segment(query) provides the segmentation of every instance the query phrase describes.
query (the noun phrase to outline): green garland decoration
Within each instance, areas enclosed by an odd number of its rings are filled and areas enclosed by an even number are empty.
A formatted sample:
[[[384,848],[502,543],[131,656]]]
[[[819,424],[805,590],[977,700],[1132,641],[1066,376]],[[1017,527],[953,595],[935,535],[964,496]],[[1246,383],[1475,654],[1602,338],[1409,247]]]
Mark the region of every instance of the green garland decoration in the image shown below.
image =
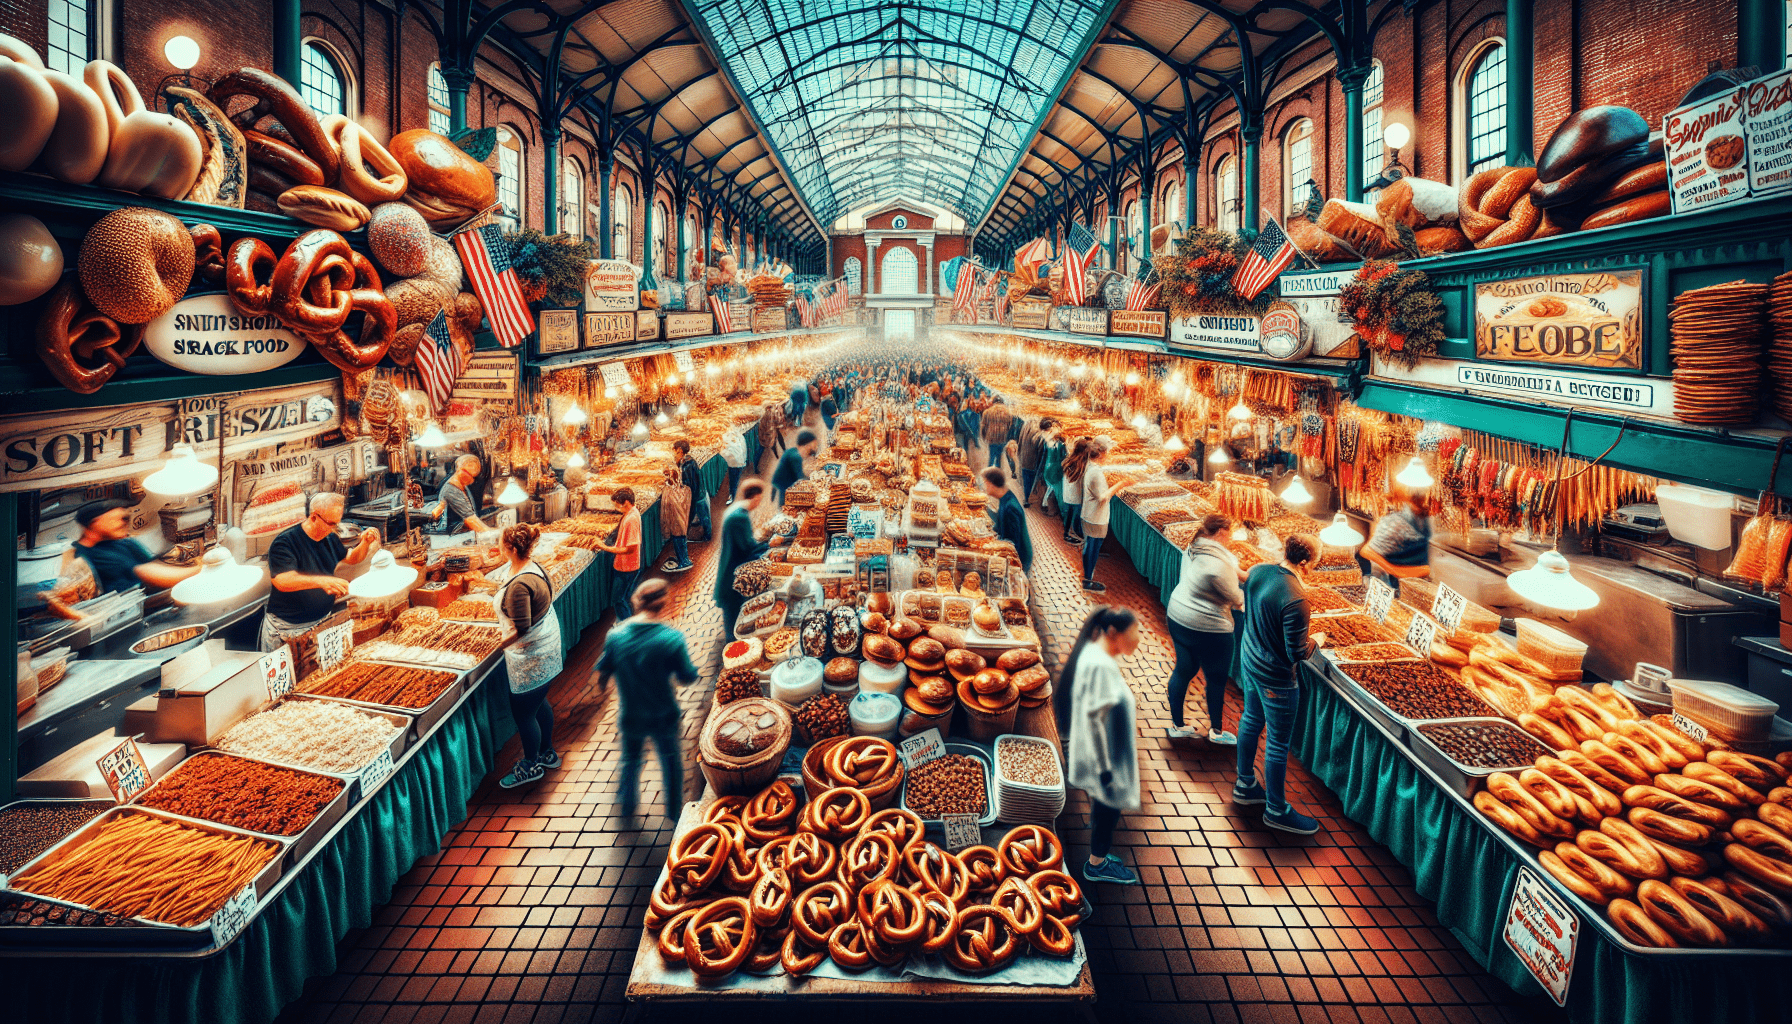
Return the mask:
[[[595,244],[589,240],[576,241],[566,234],[549,236],[536,229],[525,228],[505,235],[516,253],[515,268],[531,299],[540,298],[552,307],[576,306],[581,300],[590,262],[597,258]]]
[[[1230,283],[1248,247],[1244,239],[1234,232],[1201,228],[1192,231],[1176,243],[1173,252],[1157,258],[1156,271],[1163,285],[1162,297],[1173,319],[1205,313],[1257,315],[1265,311],[1273,298],[1266,292],[1250,302],[1244,301]]]

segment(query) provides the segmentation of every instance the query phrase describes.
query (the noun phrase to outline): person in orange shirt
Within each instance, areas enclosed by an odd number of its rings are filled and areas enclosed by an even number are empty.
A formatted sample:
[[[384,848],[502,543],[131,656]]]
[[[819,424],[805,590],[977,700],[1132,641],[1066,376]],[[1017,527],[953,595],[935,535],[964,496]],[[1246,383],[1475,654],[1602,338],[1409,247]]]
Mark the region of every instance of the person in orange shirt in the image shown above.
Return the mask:
[[[598,542],[598,549],[614,555],[613,566],[616,587],[613,602],[618,623],[633,615],[631,599],[640,576],[642,537],[642,524],[639,510],[635,507],[633,488],[620,487],[610,497],[622,515],[622,519],[614,534],[614,543]]]

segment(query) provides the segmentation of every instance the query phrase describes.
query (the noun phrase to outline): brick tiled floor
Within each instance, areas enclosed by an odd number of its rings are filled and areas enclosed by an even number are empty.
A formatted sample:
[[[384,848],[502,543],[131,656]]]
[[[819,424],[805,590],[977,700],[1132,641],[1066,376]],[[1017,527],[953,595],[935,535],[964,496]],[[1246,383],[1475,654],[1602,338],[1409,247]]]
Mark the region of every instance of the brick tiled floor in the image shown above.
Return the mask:
[[[1123,665],[1138,699],[1144,807],[1123,817],[1115,847],[1143,876],[1140,888],[1101,886],[1091,894],[1097,909],[1084,928],[1104,1021],[1246,1021],[1335,1022],[1528,1021],[1554,1018],[1554,1008],[1521,1001],[1479,968],[1412,890],[1406,870],[1342,813],[1333,797],[1298,765],[1289,767],[1289,795],[1325,826],[1304,840],[1268,830],[1226,800],[1235,772],[1231,750],[1168,740],[1165,685],[1173,660],[1159,597],[1110,541],[1096,575],[1109,588],[1102,599],[1136,609],[1143,617],[1145,642]],[[633,825],[615,817],[617,739],[614,700],[589,684],[608,621],[590,629],[551,692],[565,766],[531,789],[506,793],[490,777],[441,852],[418,862],[371,927],[345,939],[339,973],[315,980],[281,1018],[285,1023],[490,1021],[523,1024],[618,1019],[649,887],[670,839],[656,757],[649,756],[642,775],[641,818]],[[1031,515],[1038,606],[1051,616],[1048,660],[1059,665],[1089,604],[1079,585],[1077,551],[1060,541],[1057,521],[1035,508]],[[721,615],[710,600],[716,545],[693,546],[695,570],[671,578],[678,619],[699,667],[717,659]],[[701,790],[693,750],[713,681],[707,679],[683,691],[686,799]],[[1088,801],[1075,792],[1059,825],[1077,857],[1086,853]],[[1186,716],[1191,725],[1206,725],[1198,680]],[[942,1020],[970,1020],[970,1015],[944,1005],[928,1011]],[[1236,725],[1236,690],[1227,697],[1227,725]],[[518,756],[514,739],[501,758],[500,773]],[[789,1012],[768,1010],[752,1019],[789,1019]]]

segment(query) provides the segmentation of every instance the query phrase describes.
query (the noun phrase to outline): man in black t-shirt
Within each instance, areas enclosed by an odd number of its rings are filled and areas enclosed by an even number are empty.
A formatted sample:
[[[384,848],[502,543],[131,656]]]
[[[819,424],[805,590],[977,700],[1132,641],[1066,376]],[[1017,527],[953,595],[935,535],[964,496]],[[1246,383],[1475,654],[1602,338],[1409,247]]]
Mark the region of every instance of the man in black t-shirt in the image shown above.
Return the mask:
[[[114,502],[94,502],[76,511],[75,519],[84,531],[70,550],[72,555],[86,561],[92,570],[99,594],[125,590],[140,584],[155,588],[168,588],[199,571],[199,564],[183,567],[157,562],[142,544],[130,536],[127,505]]]
[[[280,533],[267,552],[272,583],[260,635],[260,650],[270,652],[294,636],[307,632],[330,614],[336,598],[348,593],[348,583],[334,574],[339,563],[357,564],[379,548],[378,530],[366,528],[352,551],[335,535],[345,511],[345,500],[336,493],[321,493],[311,497],[308,519]]]

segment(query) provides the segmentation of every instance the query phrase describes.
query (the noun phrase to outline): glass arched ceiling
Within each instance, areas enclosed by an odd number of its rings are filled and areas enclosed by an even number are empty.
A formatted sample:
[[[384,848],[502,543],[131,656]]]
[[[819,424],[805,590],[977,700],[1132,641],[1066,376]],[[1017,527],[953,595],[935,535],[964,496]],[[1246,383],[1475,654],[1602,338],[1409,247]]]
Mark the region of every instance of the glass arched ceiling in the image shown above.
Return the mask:
[[[824,224],[864,205],[909,195],[956,211],[969,223],[978,223],[1006,181],[1017,154],[1033,139],[1037,117],[1053,100],[1111,10],[1114,0],[685,0],[815,216]]]

